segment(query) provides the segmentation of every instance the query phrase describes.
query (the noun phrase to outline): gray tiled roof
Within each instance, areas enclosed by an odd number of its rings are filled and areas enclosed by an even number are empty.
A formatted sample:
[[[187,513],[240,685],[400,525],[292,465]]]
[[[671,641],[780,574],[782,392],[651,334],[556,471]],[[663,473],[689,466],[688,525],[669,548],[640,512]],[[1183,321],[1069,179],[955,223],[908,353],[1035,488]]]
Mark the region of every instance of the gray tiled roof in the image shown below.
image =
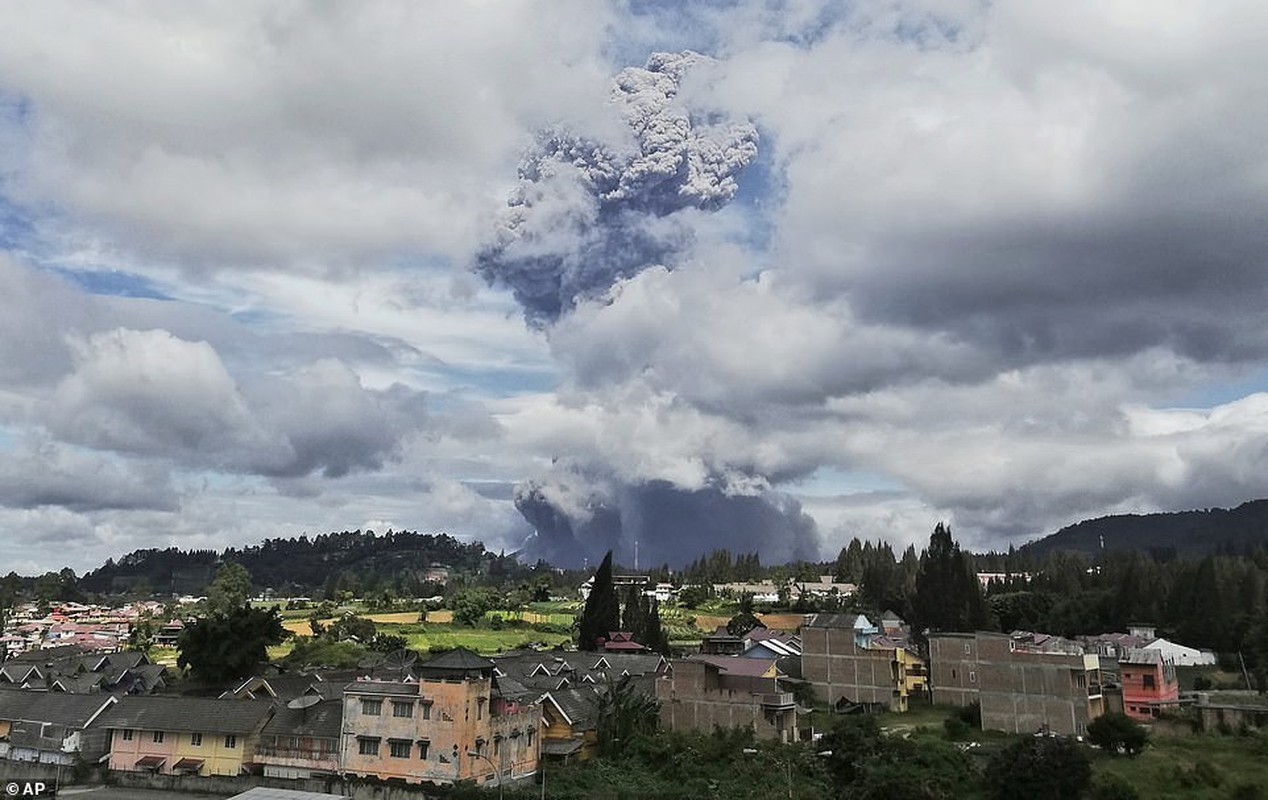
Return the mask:
[[[93,726],[105,728],[247,734],[263,722],[273,709],[272,704],[256,701],[230,700],[166,696],[131,696],[123,698],[99,717]]]
[[[25,720],[45,722],[77,728],[83,726],[109,700],[108,696],[99,694],[83,695],[36,691],[0,691],[0,720]]]
[[[547,693],[549,697],[571,721],[574,730],[584,730],[596,728],[600,695],[596,689],[590,688],[568,688]]]
[[[338,738],[341,730],[343,703],[339,700],[326,700],[305,709],[296,709],[285,706],[280,708],[264,727],[263,731],[264,735],[284,735]]]

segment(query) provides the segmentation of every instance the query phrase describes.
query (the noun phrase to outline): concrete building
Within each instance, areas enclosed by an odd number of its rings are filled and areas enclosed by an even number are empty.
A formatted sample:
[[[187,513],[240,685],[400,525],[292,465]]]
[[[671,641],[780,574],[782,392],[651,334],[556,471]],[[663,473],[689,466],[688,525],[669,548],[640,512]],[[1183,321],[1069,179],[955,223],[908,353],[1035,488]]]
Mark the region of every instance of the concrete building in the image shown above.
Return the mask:
[[[258,734],[275,710],[270,703],[167,696],[125,697],[101,714],[95,724],[110,732],[109,768],[113,770],[154,772],[164,774],[237,775],[252,768]]]
[[[791,692],[784,691],[779,683],[780,673],[775,660],[721,656],[699,656],[694,658],[673,660],[668,673],[657,679],[656,688],[662,726],[667,729],[681,731],[711,731],[714,727],[751,729],[757,738],[788,742],[798,741],[798,712]]]
[[[1045,649],[1038,649],[1027,642],[1034,634],[1018,639],[1008,634],[979,632],[975,633],[934,633],[929,636],[931,684],[934,702],[963,706],[975,701],[981,702],[983,729],[1022,733],[1049,732],[1068,735],[1083,735],[1089,722],[1105,712],[1099,658],[1094,654],[1070,652],[1068,645],[1055,646],[1047,636]]]
[[[861,614],[815,614],[809,616],[801,634],[803,678],[811,684],[818,698],[839,709],[882,708],[893,711],[906,711],[911,690],[925,686],[923,659],[901,641],[880,635],[877,627]]]
[[[1158,716],[1161,711],[1179,704],[1179,686],[1175,666],[1165,654],[1159,651],[1139,648],[1127,650],[1119,660],[1118,668],[1124,714],[1139,720],[1148,721]]]
[[[358,680],[345,687],[343,694],[343,720],[340,745],[342,770],[349,775],[446,784],[469,779],[481,784],[510,782],[536,773],[540,749],[541,707],[504,697],[496,685],[493,662],[461,647],[415,667],[417,680],[398,681]]]

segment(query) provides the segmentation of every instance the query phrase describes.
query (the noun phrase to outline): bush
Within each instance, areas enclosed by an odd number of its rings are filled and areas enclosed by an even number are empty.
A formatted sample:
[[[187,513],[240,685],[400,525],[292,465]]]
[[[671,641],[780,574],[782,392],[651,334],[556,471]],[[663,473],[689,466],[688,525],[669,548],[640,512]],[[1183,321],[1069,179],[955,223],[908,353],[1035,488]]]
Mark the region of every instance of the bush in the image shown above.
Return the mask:
[[[952,715],[945,719],[943,723],[945,737],[951,740],[959,740],[966,737],[970,729],[968,725],[957,715]]]
[[[1139,800],[1139,794],[1136,790],[1125,778],[1112,774],[1101,774],[1095,780],[1087,796],[1087,800]]]
[[[983,783],[990,797],[1000,800],[1015,800],[1022,797],[1031,800],[1062,800],[1079,797],[1088,786],[1091,778],[1091,766],[1087,755],[1081,747],[1071,739],[1045,736],[1022,738],[996,753],[983,772]]]
[[[1134,756],[1143,751],[1148,742],[1148,732],[1140,725],[1122,713],[1107,713],[1090,722],[1087,729],[1088,740],[1111,754],[1125,753],[1129,756]]]

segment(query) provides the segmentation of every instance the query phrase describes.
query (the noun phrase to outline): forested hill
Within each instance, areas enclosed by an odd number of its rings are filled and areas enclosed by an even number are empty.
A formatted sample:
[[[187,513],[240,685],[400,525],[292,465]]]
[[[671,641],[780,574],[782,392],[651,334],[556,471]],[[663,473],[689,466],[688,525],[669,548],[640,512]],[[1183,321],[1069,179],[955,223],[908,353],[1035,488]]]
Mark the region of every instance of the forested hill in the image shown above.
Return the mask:
[[[1040,559],[1059,551],[1078,552],[1093,556],[1100,552],[1103,544],[1106,551],[1140,551],[1162,557],[1197,558],[1216,553],[1239,553],[1258,546],[1268,547],[1268,500],[1255,500],[1232,509],[1216,508],[1183,512],[1109,516],[1077,523],[1044,538],[1024,545],[1018,552]]]
[[[406,531],[379,533],[357,530],[285,539],[270,539],[257,546],[218,552],[205,550],[155,549],[138,550],[82,576],[78,585],[85,591],[100,593],[144,590],[167,593],[202,594],[220,564],[233,561],[247,568],[257,589],[271,588],[279,594],[310,595],[346,590],[359,594],[391,589],[398,594],[418,594],[429,589],[424,573],[431,564],[444,564],[455,572],[508,578],[527,569],[512,556],[489,553],[481,542],[464,543],[447,534],[423,534]]]

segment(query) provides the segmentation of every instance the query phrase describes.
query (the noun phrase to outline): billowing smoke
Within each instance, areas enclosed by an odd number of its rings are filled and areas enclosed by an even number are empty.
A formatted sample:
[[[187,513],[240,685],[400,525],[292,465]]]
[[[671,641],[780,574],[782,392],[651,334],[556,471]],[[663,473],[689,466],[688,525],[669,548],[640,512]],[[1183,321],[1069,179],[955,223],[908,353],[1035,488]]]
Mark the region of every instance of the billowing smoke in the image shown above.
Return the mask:
[[[613,101],[630,134],[624,141],[605,141],[568,131],[545,132],[520,164],[518,184],[490,244],[477,255],[476,270],[491,283],[509,286],[523,307],[528,323],[543,328],[582,300],[600,298],[617,282],[654,265],[673,266],[674,257],[691,242],[690,212],[718,210],[733,198],[737,188],[736,175],[757,156],[757,131],[751,123],[727,121],[715,113],[692,112],[681,93],[684,77],[713,60],[695,52],[652,54],[644,68],[626,68],[614,80]]]
[[[583,301],[603,299],[616,284],[656,265],[671,269],[692,242],[697,215],[719,210],[736,196],[738,175],[757,156],[757,132],[753,124],[692,106],[690,74],[705,78],[712,60],[694,52],[652,54],[643,68],[626,68],[614,79],[612,101],[628,133],[618,141],[559,130],[543,133],[520,164],[519,181],[490,244],[477,255],[475,269],[490,283],[510,287],[531,326],[546,328]],[[657,476],[618,477],[615,470],[593,463],[583,468],[573,464],[517,487],[516,506],[537,532],[523,554],[569,565],[595,562],[610,548],[622,563],[632,564],[637,541],[640,563],[681,565],[716,547],[759,553],[768,563],[819,558],[815,525],[794,499],[766,489],[762,477],[743,489],[720,475],[701,486],[682,487]]]
[[[784,563],[795,559],[817,560],[819,556],[816,526],[795,499],[773,491],[748,496],[729,494],[720,488],[684,489],[662,481],[618,485],[611,489],[596,489],[579,476],[555,473],[547,480],[530,482],[517,488],[515,504],[537,532],[524,551],[529,558],[542,557],[557,565],[580,566],[585,560],[594,565],[608,549],[613,550],[618,561],[628,565],[634,563],[636,541],[640,567],[667,564],[678,568],[713,548],[726,548],[735,553],[759,552],[764,563]],[[573,477],[582,481],[586,488],[579,492],[566,483]]]

